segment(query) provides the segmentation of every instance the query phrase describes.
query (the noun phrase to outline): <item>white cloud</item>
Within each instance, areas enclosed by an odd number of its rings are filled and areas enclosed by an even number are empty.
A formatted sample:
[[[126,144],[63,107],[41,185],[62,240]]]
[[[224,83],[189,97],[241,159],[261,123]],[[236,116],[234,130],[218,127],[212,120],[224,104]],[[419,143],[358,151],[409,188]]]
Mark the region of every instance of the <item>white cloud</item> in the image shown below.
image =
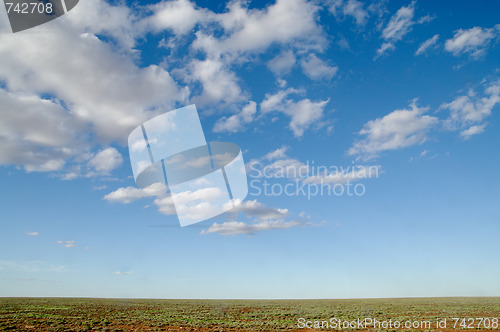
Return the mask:
[[[254,217],[260,220],[280,219],[278,220],[284,219],[290,215],[288,209],[270,208],[261,203],[256,200],[252,200],[250,201],[245,201],[236,203],[234,208],[229,213],[234,214],[244,213],[250,217]]]
[[[367,122],[358,134],[367,136],[363,139],[355,142],[348,152],[349,155],[357,155],[367,159],[375,157],[381,152],[388,150],[394,150],[425,142],[427,138],[427,134],[431,127],[437,124],[438,118],[424,114],[430,109],[427,107],[418,107],[414,99],[409,109],[396,110],[380,118]]]
[[[159,212],[165,215],[173,215],[177,214],[176,208],[173,201],[171,196],[169,195],[162,195],[164,196],[160,196],[154,200],[154,203],[157,207]]]
[[[177,35],[183,35],[189,33],[195,28],[196,24],[203,23],[207,23],[215,19],[215,15],[208,10],[202,8],[198,8],[191,2],[187,0],[175,0],[171,1],[163,1],[150,6],[150,9],[155,13],[144,21],[151,26],[153,30],[158,31],[168,29],[173,31]]]
[[[289,73],[292,68],[296,62],[296,57],[292,51],[288,50],[289,51],[283,51],[268,62],[267,66],[274,74],[280,76]]]
[[[193,59],[188,66],[189,75],[186,79],[193,84],[196,80],[202,84],[203,90],[201,95],[194,97],[192,101],[202,106],[207,104],[230,103],[234,103],[245,100],[247,97],[242,91],[238,83],[238,78],[224,63],[222,59],[213,57],[202,60]]]
[[[213,128],[214,132],[236,132],[241,131],[244,127],[244,125],[249,123],[253,121],[256,113],[256,104],[254,101],[250,101],[247,105],[242,108],[241,111],[229,117],[223,117],[217,121]]]
[[[25,233],[29,236],[39,236],[39,232],[32,232],[28,231]]]
[[[250,235],[254,234],[258,232],[271,230],[286,229],[302,225],[301,221],[294,221],[272,220],[267,220],[265,221],[259,221],[251,224],[243,222],[233,221],[224,222],[220,224],[216,223],[212,224],[208,229],[201,231],[201,234],[215,233],[226,236],[246,234],[246,235]]]
[[[480,125],[474,125],[465,130],[461,131],[460,136],[461,136],[466,139],[470,138],[471,136],[479,134],[483,132],[486,126],[486,124],[484,123]]]
[[[286,157],[286,153],[289,148],[288,146],[282,146],[282,147],[268,153],[264,156],[265,159],[270,160],[285,158]]]
[[[78,4],[71,12],[71,16],[65,16],[65,24],[69,24],[74,28],[83,32],[91,33],[95,35],[99,34],[108,36],[113,38],[114,42],[118,43],[122,49],[132,52],[136,42],[136,38],[144,31],[138,24],[139,17],[136,17],[132,9],[120,3],[117,5],[112,5],[105,1],[97,0],[87,0]]]
[[[107,148],[102,150],[95,155],[88,163],[89,166],[96,170],[95,171],[107,174],[114,169],[121,165],[123,161],[123,159],[121,155],[116,149],[112,147]]]
[[[154,65],[140,69],[134,62],[138,53],[133,49],[136,37],[143,32],[131,10],[124,5],[112,6],[101,0],[83,1],[70,13],[63,18],[19,34],[5,33],[0,34],[0,56],[3,64],[0,68],[0,78],[5,86],[0,93],[2,113],[7,121],[1,123],[10,126],[1,137],[0,148],[0,163],[24,166],[27,171],[58,171],[89,160],[84,158],[95,146],[108,145],[112,140],[124,144],[131,129],[156,114],[174,106],[177,101],[185,100],[186,90],[178,87],[166,70]],[[78,173],[74,172],[67,178],[78,177]],[[97,34],[107,37],[99,40]],[[51,100],[40,97],[49,95]]]
[[[454,37],[445,41],[445,50],[456,56],[467,53],[471,55],[472,57],[477,58],[483,55],[486,51],[491,41],[499,37],[500,35],[500,24],[496,24],[493,28],[487,29],[488,28],[475,27],[466,30],[460,29],[455,32]]]
[[[86,150],[85,145],[77,141],[73,134],[74,131],[79,132],[82,128],[81,122],[71,116],[57,101],[42,99],[38,96],[31,94],[8,92],[0,87],[0,102],[2,113],[2,119],[0,126],[0,164],[6,165],[10,164],[21,165],[28,171],[58,171],[64,166],[66,160],[76,155],[79,149]]]
[[[164,195],[167,189],[166,185],[163,183],[155,183],[151,185],[144,188],[128,187],[118,189],[104,196],[104,199],[112,203],[118,202],[116,203],[128,204],[134,201],[144,198],[151,197],[160,196]]]
[[[454,130],[459,130],[462,137],[467,139],[474,135],[482,133],[487,125],[485,119],[490,116],[493,109],[500,101],[500,81],[495,81],[497,82],[488,83],[485,89],[482,98],[472,91],[467,95],[457,96],[452,102],[441,105],[441,109],[447,109],[451,112],[449,116],[444,122],[445,129]]]
[[[437,42],[439,37],[439,34],[437,34],[423,42],[419,47],[415,54],[416,55],[420,55],[424,53],[431,47],[435,45],[436,45]]]
[[[395,43],[403,39],[404,36],[410,32],[412,27],[416,22],[414,21],[415,7],[415,1],[412,1],[408,6],[404,6],[399,9],[391,18],[387,25],[382,31],[382,37],[385,41],[377,51],[377,56],[380,56],[387,52],[387,51],[395,49]],[[429,20],[419,20],[418,24],[419,23],[423,23]]]
[[[330,12],[338,18],[341,13],[345,16],[352,16],[358,26],[364,26],[368,19],[369,15],[367,11],[363,7],[363,3],[359,1],[355,0],[350,0],[346,1],[340,0],[331,0],[326,2]]]
[[[309,56],[301,61],[301,65],[304,72],[307,76],[314,80],[324,79],[331,80],[338,70],[338,66],[330,66],[326,64],[314,54],[310,54]]]
[[[280,0],[262,9],[255,9],[249,10],[245,1],[231,1],[227,6],[227,11],[220,14],[198,8],[184,1],[173,2],[172,6],[184,7],[184,14],[189,13],[190,17],[186,26],[180,30],[192,29],[196,24],[202,25],[204,29],[199,29],[195,34],[196,38],[189,46],[190,53],[201,53],[205,55],[203,60],[196,59],[192,60],[186,65],[186,69],[176,71],[186,82],[193,84],[197,82],[201,83],[203,89],[199,95],[192,98],[192,102],[202,105],[213,105],[221,107],[230,103],[243,102],[248,100],[248,94],[239,87],[239,79],[232,70],[232,65],[253,61],[256,54],[264,52],[272,45],[281,45],[288,49],[293,48],[321,50],[326,43],[322,30],[317,21],[317,14],[319,7],[312,3],[304,0]],[[268,67],[277,74],[285,74],[295,62],[295,57],[292,51],[284,51],[281,58],[272,59]]]
[[[135,65],[132,58],[115,52],[109,45],[88,32],[83,33],[84,27],[72,27],[67,20],[58,20],[53,23],[41,26],[36,32],[21,34],[0,34],[0,55],[5,65],[0,68],[0,77],[4,78],[9,91],[29,91],[34,94],[50,93],[70,107],[70,114],[80,121],[91,125],[98,139],[103,142],[114,140],[125,142],[129,132],[138,125],[165,107],[171,107],[175,101],[183,99],[184,95],[167,72],[163,69],[154,65],[141,69]],[[144,109],[156,109],[156,112],[145,113]],[[100,12],[95,12],[93,16],[98,16]]]
[[[243,2],[235,1],[229,4],[228,12],[217,15],[216,19],[220,25],[224,27],[226,36],[220,40],[216,40],[209,36],[199,34],[197,39],[193,44],[195,48],[205,49],[210,54],[230,53],[229,54],[260,51],[275,43],[282,44],[293,42],[302,42],[311,47],[321,47],[324,42],[322,30],[317,23],[316,13],[320,9],[314,3],[303,0],[278,0],[274,3],[261,10],[249,10],[243,6]]]
[[[280,112],[289,116],[291,119],[289,127],[293,132],[296,137],[302,136],[305,130],[309,128],[312,124],[317,123],[323,118],[323,110],[329,100],[314,102],[308,99],[304,99],[297,101],[295,101],[287,97],[291,94],[295,94],[301,91],[290,88],[289,89],[280,91],[275,94],[266,94],[264,100],[260,105],[262,113],[276,112]]]
[[[359,25],[365,25],[368,17],[368,15],[367,11],[363,9],[363,3],[360,2],[356,0],[348,0],[344,7],[343,6],[343,11],[344,15],[349,15],[355,18],[356,23]]]
[[[76,241],[72,240],[68,241],[62,241],[60,240],[55,243],[60,244],[67,248],[71,248],[76,246]]]
[[[115,271],[114,274],[122,276],[127,275],[133,274],[132,273],[132,271]]]

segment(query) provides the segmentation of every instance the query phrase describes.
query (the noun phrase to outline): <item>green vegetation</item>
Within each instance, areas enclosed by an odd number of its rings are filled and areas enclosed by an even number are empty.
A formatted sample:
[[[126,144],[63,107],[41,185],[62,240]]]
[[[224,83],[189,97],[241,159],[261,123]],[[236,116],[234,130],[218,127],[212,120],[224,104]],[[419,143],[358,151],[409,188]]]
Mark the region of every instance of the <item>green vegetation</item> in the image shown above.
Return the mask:
[[[355,320],[369,317],[382,321],[412,321],[425,320],[434,322],[438,319],[447,318],[449,322],[446,329],[438,329],[434,326],[429,330],[436,331],[472,330],[459,326],[453,327],[452,317],[470,318],[487,317],[500,319],[500,298],[423,298],[401,299],[325,300],[149,300],[115,299],[59,298],[0,298],[0,331],[18,330],[27,331],[303,331],[308,329],[298,329],[298,319],[302,317],[309,321],[326,321],[333,317],[343,320]],[[396,329],[340,329],[344,331],[362,330],[367,331],[395,331]],[[476,325],[473,331],[489,331],[483,328]],[[420,329],[398,329],[408,331],[420,331]],[[499,329],[490,327],[490,331]]]

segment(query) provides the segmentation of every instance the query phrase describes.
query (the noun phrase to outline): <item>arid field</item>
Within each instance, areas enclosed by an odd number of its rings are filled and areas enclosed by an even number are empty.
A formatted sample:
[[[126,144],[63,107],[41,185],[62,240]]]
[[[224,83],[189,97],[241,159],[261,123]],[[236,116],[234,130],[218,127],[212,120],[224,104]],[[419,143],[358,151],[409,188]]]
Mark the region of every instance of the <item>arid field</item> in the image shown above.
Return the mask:
[[[498,321],[500,317],[500,298],[428,298],[329,300],[155,300],[115,299],[65,298],[0,298],[0,330],[41,331],[301,331],[324,330],[359,331],[450,331],[465,330],[484,331],[499,330]]]

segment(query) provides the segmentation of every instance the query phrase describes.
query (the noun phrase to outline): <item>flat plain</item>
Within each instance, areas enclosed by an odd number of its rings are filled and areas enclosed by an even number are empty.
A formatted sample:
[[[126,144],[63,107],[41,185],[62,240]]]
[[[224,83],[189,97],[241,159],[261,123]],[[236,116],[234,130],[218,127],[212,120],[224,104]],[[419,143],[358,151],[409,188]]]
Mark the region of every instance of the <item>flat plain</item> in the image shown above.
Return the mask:
[[[0,298],[0,330],[25,331],[279,331],[318,331],[323,330],[356,331],[484,331],[499,330],[498,323],[500,319],[500,297],[484,297],[482,298],[409,298],[385,299],[319,300],[177,300],[131,299],[63,298]],[[352,326],[353,322],[367,319],[379,322],[378,326],[368,325],[364,327]]]

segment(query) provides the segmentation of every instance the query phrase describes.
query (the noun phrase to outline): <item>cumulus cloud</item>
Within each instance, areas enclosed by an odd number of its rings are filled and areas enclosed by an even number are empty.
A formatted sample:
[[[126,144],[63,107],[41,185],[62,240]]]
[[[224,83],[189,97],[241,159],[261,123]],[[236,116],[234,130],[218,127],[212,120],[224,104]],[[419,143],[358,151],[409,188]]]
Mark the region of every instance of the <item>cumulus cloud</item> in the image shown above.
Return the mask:
[[[302,91],[291,88],[286,90],[282,90],[274,94],[266,94],[264,99],[260,105],[261,110],[263,113],[278,112],[285,114],[291,118],[289,125],[290,128],[296,137],[301,137],[304,133],[305,130],[322,119],[324,108],[330,99],[313,103],[310,99],[294,100],[288,96],[291,94],[296,94]]]
[[[2,119],[0,126],[0,164],[7,165],[12,164],[23,166],[26,171],[56,171],[62,169],[68,159],[78,154],[79,149],[86,150],[86,144],[78,141],[73,133],[82,130],[82,123],[65,110],[57,100],[49,100],[30,93],[10,92],[0,88],[0,103],[2,111]]]
[[[0,164],[21,166],[30,171],[66,172],[61,178],[72,179],[82,175],[87,168],[89,174],[108,174],[119,164],[120,157],[114,152],[115,159],[107,165],[91,159],[94,151],[101,147],[124,144],[131,130],[148,119],[187,101],[207,106],[247,105],[244,110],[219,121],[215,130],[233,132],[241,129],[255,114],[249,94],[240,87],[240,79],[234,71],[234,65],[252,61],[260,54],[275,46],[283,49],[285,58],[269,62],[269,69],[282,75],[296,62],[295,52],[321,52],[327,41],[319,24],[319,5],[305,0],[279,0],[261,9],[250,9],[245,1],[230,1],[225,12],[217,13],[186,0],[165,1],[133,10],[122,3],[110,4],[102,0],[89,0],[81,3],[65,17],[21,34],[0,34],[0,55],[3,65],[0,69],[2,112],[5,116],[0,129],[5,134],[0,137]],[[158,33],[168,29],[174,37],[173,45],[181,40],[190,57],[169,56],[164,64],[139,66],[140,52],[135,49],[138,39],[151,32]],[[322,111],[322,105],[305,99],[289,107],[293,120],[290,126],[298,136]],[[306,69],[311,77],[332,77],[334,67],[325,66],[322,75]],[[167,66],[184,83],[187,87],[180,87],[167,70]],[[305,60],[304,65],[317,62],[317,57]],[[193,39],[183,38],[191,32]],[[21,119],[34,119],[21,123]]]
[[[375,157],[381,152],[388,150],[394,150],[425,142],[427,138],[427,134],[432,127],[438,123],[438,118],[424,114],[429,110],[429,107],[418,107],[414,99],[408,109],[396,110],[380,118],[367,122],[358,134],[366,137],[355,142],[348,152],[349,155],[356,155],[366,159],[370,159]]]
[[[142,188],[130,187],[120,188],[104,196],[104,199],[112,203],[117,203],[128,204],[132,202],[143,198],[160,196],[164,195],[167,189],[166,185],[163,183],[156,183],[149,186]]]
[[[419,55],[424,54],[427,50],[433,46],[435,46],[439,38],[439,34],[437,34],[423,42],[419,47],[416,52],[415,55]]]
[[[97,172],[108,174],[108,173],[122,164],[123,160],[122,156],[116,149],[112,147],[107,148],[102,150],[97,153],[87,164]]]
[[[151,27],[153,31],[171,30],[176,35],[183,35],[191,32],[197,24],[205,24],[212,21],[217,17],[213,13],[206,9],[196,7],[195,4],[187,0],[176,0],[172,1],[163,1],[148,7],[155,13],[146,19],[145,19],[144,23]]]
[[[322,31],[317,22],[316,14],[320,8],[313,3],[303,0],[279,0],[261,10],[248,10],[241,1],[229,2],[228,12],[214,16],[217,23],[224,28],[225,36],[216,40],[212,35],[198,34],[193,46],[196,48],[205,50],[208,54],[217,54],[224,53],[233,55],[248,52],[261,51],[275,43],[282,44],[296,42],[313,47],[321,47],[325,42]]]
[[[284,219],[290,215],[288,209],[270,208],[261,203],[256,200],[249,200],[247,201],[238,201],[235,208],[230,211],[231,214],[235,214],[244,213],[248,216],[256,218],[261,220],[278,219]]]
[[[474,91],[470,91],[468,95],[463,95],[456,97],[452,102],[442,104],[441,109],[448,109],[450,112],[449,116],[444,122],[445,128],[451,130],[458,130],[463,138],[467,139],[474,135],[482,133],[487,125],[485,121],[491,114],[493,109],[500,101],[500,81],[495,81],[486,84],[483,95],[477,95]]]
[[[285,158],[286,156],[286,152],[288,151],[289,147],[287,146],[282,146],[282,147],[268,153],[264,156],[264,159],[271,160]]]
[[[455,31],[454,37],[445,41],[445,50],[456,56],[463,54],[468,54],[474,58],[478,58],[484,54],[492,41],[500,36],[500,24],[496,24],[493,28],[488,29],[488,28],[475,27],[466,30],[462,29]]]
[[[32,232],[28,231],[25,233],[29,236],[39,236],[39,232]]]
[[[221,235],[239,235],[243,234],[250,235],[263,231],[286,229],[299,226],[306,227],[318,226],[322,223],[314,223],[309,221],[310,217],[303,212],[299,217],[292,220],[287,220],[291,215],[288,209],[272,208],[266,206],[262,203],[252,199],[251,201],[237,202],[236,207],[227,214],[228,221],[220,223],[215,222],[207,229],[201,231],[201,234],[206,234],[215,233]],[[251,221],[247,222],[236,220],[242,218],[241,214]]]
[[[283,51],[270,60],[267,64],[267,66],[274,74],[280,76],[289,73],[292,68],[296,62],[296,57],[292,51],[288,50],[289,51]]]
[[[247,105],[243,107],[240,111],[235,114],[228,117],[223,117],[218,120],[214,126],[214,132],[236,132],[241,131],[244,127],[244,125],[249,123],[253,121],[257,110],[257,105],[254,101],[250,101]]]
[[[230,70],[228,66],[224,63],[220,57],[213,57],[203,60],[193,59],[188,66],[188,72],[187,81],[193,83],[197,81],[201,83],[203,89],[201,94],[193,98],[192,102],[202,105],[215,104],[224,104],[240,102],[246,99],[246,94],[243,93],[238,83],[239,80],[235,73]]]
[[[132,271],[115,271],[114,274],[122,276],[128,275],[132,274]]]
[[[322,79],[331,80],[338,70],[338,66],[330,66],[326,64],[314,54],[310,54],[310,55],[301,61],[301,65],[304,72],[308,77],[314,80],[318,80]]]
[[[89,0],[81,3],[65,17],[21,34],[0,33],[0,55],[3,64],[0,68],[0,79],[3,83],[0,94],[2,112],[6,120],[1,123],[9,126],[0,139],[0,163],[19,165],[30,171],[59,171],[71,169],[73,165],[88,162],[86,156],[98,146],[105,146],[113,140],[124,144],[131,129],[154,115],[172,108],[177,101],[186,100],[186,90],[179,88],[167,71],[159,66],[153,65],[142,68],[134,63],[137,52],[133,49],[137,36],[142,32],[132,11],[124,5],[112,6],[101,0]],[[102,40],[97,35],[106,36]]]
[[[312,2],[301,0],[279,0],[261,9],[248,9],[248,3],[241,1],[230,1],[224,13],[216,13],[197,7],[186,1],[176,1],[166,5],[160,5],[151,7],[156,11],[150,21],[155,23],[156,28],[163,25],[178,34],[182,34],[198,25],[204,27],[195,32],[195,39],[187,48],[193,54],[204,54],[203,59],[192,59],[184,66],[186,69],[175,71],[189,84],[201,83],[202,91],[193,97],[192,101],[203,105],[220,107],[229,103],[244,102],[248,101],[248,93],[241,89],[239,79],[232,69],[233,65],[253,61],[255,56],[266,51],[271,46],[282,46],[290,51],[283,51],[282,55],[270,61],[268,68],[278,75],[285,74],[295,64],[295,57],[291,49],[307,49],[322,50],[326,44],[326,39],[318,22],[317,13],[320,8]],[[168,7],[174,11],[167,15],[171,16],[178,12],[178,17],[167,23],[167,18],[161,18],[167,11],[162,7]],[[185,23],[175,25],[183,17],[187,17]]]

